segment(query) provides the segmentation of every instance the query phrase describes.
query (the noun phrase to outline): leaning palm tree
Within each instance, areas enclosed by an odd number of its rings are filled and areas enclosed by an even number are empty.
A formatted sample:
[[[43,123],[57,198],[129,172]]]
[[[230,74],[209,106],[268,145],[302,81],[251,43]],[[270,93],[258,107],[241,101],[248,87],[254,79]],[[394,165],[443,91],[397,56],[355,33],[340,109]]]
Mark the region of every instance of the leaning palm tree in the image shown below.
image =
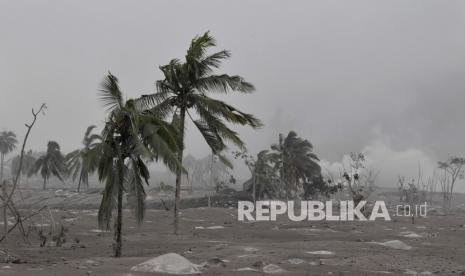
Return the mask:
[[[180,131],[178,141],[180,149],[178,153],[178,161],[182,164],[185,135],[184,131],[186,117],[192,121],[211,149],[213,154],[218,156],[224,162],[230,165],[228,161],[219,154],[226,148],[225,139],[241,147],[245,146],[243,142],[235,131],[231,130],[224,122],[250,126],[257,129],[262,123],[252,115],[240,111],[236,108],[222,101],[210,97],[210,93],[227,93],[234,91],[249,93],[254,90],[254,86],[246,81],[241,77],[236,75],[231,76],[226,74],[214,74],[214,70],[219,68],[222,61],[230,57],[230,52],[225,50],[211,54],[207,54],[208,49],[216,45],[215,39],[207,32],[194,38],[191,43],[184,60],[173,59],[166,65],[160,67],[165,79],[156,82],[157,93],[143,96],[137,101],[139,105],[163,116],[173,115],[173,121]],[[178,214],[180,203],[181,181],[181,173],[179,169],[176,173],[176,185],[174,215],[174,232],[178,233]]]
[[[321,169],[318,163],[319,159],[313,152],[313,146],[310,142],[299,137],[296,135],[298,134],[291,130],[285,138],[281,133],[279,136],[279,143],[275,144],[271,147],[275,152],[276,157],[279,161],[280,176],[283,184],[285,184],[286,197],[289,198],[293,197],[297,191],[298,185],[317,175],[321,174]]]
[[[4,131],[0,132],[0,184],[3,185],[4,160],[5,156],[12,151],[13,151],[16,146],[17,141],[16,138],[16,134],[11,131]]]
[[[93,125],[88,127],[86,131],[82,142],[83,148],[79,149],[67,154],[65,157],[68,167],[72,176],[73,182],[79,177],[78,186],[77,191],[80,192],[81,183],[88,187],[88,180],[90,168],[90,161],[87,156],[89,151],[96,146],[101,139],[100,135],[96,134],[92,134],[92,131],[96,126]]]
[[[122,249],[122,241],[123,193],[128,192],[133,203],[136,219],[140,224],[143,220],[145,209],[145,191],[143,181],[148,185],[149,171],[145,164],[145,160],[151,160],[161,158],[172,171],[176,170],[181,166],[176,157],[175,151],[177,147],[175,128],[151,113],[142,111],[136,106],[135,101],[131,99],[124,101],[116,77],[109,73],[102,83],[101,98],[109,113],[101,136],[102,140],[88,151],[89,165],[92,170],[97,170],[100,181],[105,183],[103,195],[98,214],[99,227],[109,229],[113,210],[116,209],[114,256],[120,258]]]
[[[37,174],[39,170],[43,179],[43,189],[45,190],[48,179],[52,176],[57,177],[60,181],[64,182],[63,179],[67,172],[67,169],[64,156],[61,151],[60,147],[58,143],[54,141],[49,141],[47,147],[46,153],[39,157],[36,161],[34,165],[28,175],[30,176],[34,174]]]

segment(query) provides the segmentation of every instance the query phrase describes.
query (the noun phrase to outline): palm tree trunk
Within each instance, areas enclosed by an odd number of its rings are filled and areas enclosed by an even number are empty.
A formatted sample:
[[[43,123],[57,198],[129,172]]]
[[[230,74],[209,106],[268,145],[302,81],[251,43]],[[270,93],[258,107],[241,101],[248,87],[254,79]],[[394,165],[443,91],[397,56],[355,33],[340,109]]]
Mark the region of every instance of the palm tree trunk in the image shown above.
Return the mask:
[[[122,245],[122,218],[123,214],[122,213],[123,191],[122,182],[118,189],[117,210],[116,230],[115,235],[115,247],[114,251],[115,257],[121,257]]]
[[[252,181],[253,201],[255,207],[256,204],[256,181],[255,170],[252,175]]]
[[[43,190],[46,190],[46,179],[48,178],[44,177],[43,186]]]
[[[79,193],[80,191],[82,176],[82,174],[80,174],[80,178],[79,179],[77,192]]]
[[[6,239],[8,231],[7,208],[8,207],[6,203],[8,197],[6,191],[6,181],[3,181],[3,177],[4,161],[4,154],[1,154],[1,162],[0,167],[1,165],[0,172],[0,183],[2,186],[2,188],[4,200],[3,205],[4,203],[3,213],[4,231],[4,235],[5,239]]]
[[[3,178],[4,162],[4,156],[5,156],[2,152],[0,159],[1,159],[0,170],[0,184],[4,183],[3,182]]]
[[[174,217],[174,234],[178,235],[179,222],[179,218],[178,218],[180,206],[181,198],[181,185],[182,169],[178,167],[176,174],[176,185],[175,194]],[[183,156],[183,151],[184,147],[183,143],[184,137],[184,132],[185,112],[186,112],[185,108],[181,108],[180,114],[179,139],[179,148],[178,155],[177,157],[180,164],[182,164]]]
[[[3,214],[4,232],[4,240],[6,240],[8,232],[8,223],[7,210],[8,206],[7,206],[6,202],[3,202],[4,206],[3,210]],[[3,197],[5,201],[8,197],[7,191],[6,188],[6,181],[3,181],[2,186]]]

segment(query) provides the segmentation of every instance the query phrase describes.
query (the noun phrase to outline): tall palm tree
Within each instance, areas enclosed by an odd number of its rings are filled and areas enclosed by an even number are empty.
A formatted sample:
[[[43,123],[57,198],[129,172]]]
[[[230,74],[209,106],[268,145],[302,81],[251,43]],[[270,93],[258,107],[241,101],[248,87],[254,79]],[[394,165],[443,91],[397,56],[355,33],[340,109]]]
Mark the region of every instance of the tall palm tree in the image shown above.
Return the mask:
[[[87,128],[82,142],[84,148],[78,149],[68,154],[64,157],[66,161],[74,182],[79,175],[78,192],[80,192],[81,182],[88,188],[88,180],[90,168],[90,161],[87,156],[89,151],[96,146],[101,139],[100,135],[96,134],[92,134],[92,130],[97,126],[92,125]]]
[[[25,175],[27,176],[34,166],[36,159],[31,149],[28,152],[24,154],[21,169],[21,175]],[[11,166],[12,168],[12,172],[16,174],[18,172],[20,163],[21,156],[17,154],[12,160]]]
[[[281,133],[279,136],[279,143],[275,144],[271,147],[275,152],[276,156],[279,160],[281,181],[285,184],[286,196],[289,198],[293,197],[297,191],[299,184],[312,178],[317,175],[321,174],[321,168],[317,162],[319,159],[313,152],[313,146],[310,142],[299,137],[296,132],[290,131],[285,138]]]
[[[63,182],[63,179],[67,172],[66,162],[64,156],[61,151],[59,144],[55,141],[49,141],[47,147],[46,153],[39,157],[36,161],[32,169],[29,173],[29,177],[30,175],[35,174],[40,170],[41,175],[43,179],[43,189],[45,190],[48,179],[53,175]]]
[[[3,185],[4,162],[4,159],[6,155],[12,151],[13,151],[16,146],[17,142],[16,138],[16,134],[11,131],[3,131],[1,132],[0,133],[0,179],[0,184]]]
[[[115,223],[115,236],[114,257],[120,257],[122,248],[122,222],[123,192],[130,193],[130,199],[134,200],[135,217],[140,224],[143,220],[145,209],[145,191],[143,181],[148,185],[149,173],[144,160],[151,160],[161,158],[172,171],[181,166],[176,157],[175,151],[177,147],[175,128],[148,111],[141,111],[132,99],[125,101],[119,87],[117,78],[109,73],[102,83],[101,88],[101,98],[109,113],[103,130],[101,143],[97,144],[89,150],[89,168],[97,170],[100,181],[105,182],[105,186],[98,214],[99,227],[109,228],[113,210],[116,206],[117,215]]]
[[[138,102],[141,106],[161,115],[166,116],[173,114],[173,119],[179,129],[179,142],[178,160],[182,164],[185,135],[184,131],[186,117],[192,121],[211,149],[213,154],[218,156],[224,162],[230,165],[228,161],[219,154],[226,148],[225,139],[241,147],[245,146],[243,142],[235,131],[231,130],[225,123],[225,121],[233,124],[248,125],[254,128],[261,126],[260,121],[250,114],[245,113],[222,101],[210,97],[210,93],[227,93],[234,91],[249,93],[254,90],[254,86],[246,81],[241,77],[236,75],[231,76],[226,74],[214,74],[214,70],[219,68],[222,61],[230,57],[230,52],[225,50],[211,54],[207,54],[209,48],[216,46],[215,39],[207,32],[200,36],[197,36],[192,40],[184,61],[173,59],[166,65],[160,67],[165,79],[156,82],[156,93],[151,95],[143,95]],[[178,214],[180,203],[181,181],[181,173],[179,169],[176,173],[176,186],[174,216],[174,232],[178,233]]]

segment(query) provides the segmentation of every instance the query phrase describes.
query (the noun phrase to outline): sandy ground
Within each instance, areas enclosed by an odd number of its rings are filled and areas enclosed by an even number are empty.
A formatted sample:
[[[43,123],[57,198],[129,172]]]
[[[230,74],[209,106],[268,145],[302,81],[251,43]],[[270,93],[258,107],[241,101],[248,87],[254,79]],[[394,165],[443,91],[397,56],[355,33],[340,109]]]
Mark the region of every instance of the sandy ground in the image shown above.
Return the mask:
[[[263,275],[262,267],[267,264],[276,264],[286,271],[282,275],[395,275],[408,274],[465,275],[465,222],[465,215],[435,216],[419,219],[414,225],[406,218],[397,218],[392,221],[360,222],[293,222],[283,219],[273,222],[246,223],[237,221],[237,210],[221,208],[197,208],[182,210],[180,236],[172,235],[172,212],[157,210],[148,210],[143,225],[137,226],[129,210],[125,211],[123,257],[118,259],[112,258],[112,233],[99,233],[96,221],[96,210],[53,211],[54,217],[68,227],[67,242],[61,247],[40,247],[36,231],[30,234],[30,244],[25,243],[15,231],[2,247],[7,248],[9,253],[19,256],[25,263],[17,264],[0,264],[0,275],[163,275],[154,273],[138,273],[129,271],[132,266],[162,254],[170,252],[178,253],[196,264],[216,258],[224,259],[225,263],[205,269],[202,275]],[[393,249],[371,242],[384,242],[391,240],[399,240],[412,247],[410,250]],[[251,268],[259,271],[237,271],[242,268]],[[212,226],[223,226],[218,229],[206,229]],[[331,251],[313,254],[308,251]],[[410,238],[406,232],[417,234]],[[49,226],[40,226],[46,230]]]

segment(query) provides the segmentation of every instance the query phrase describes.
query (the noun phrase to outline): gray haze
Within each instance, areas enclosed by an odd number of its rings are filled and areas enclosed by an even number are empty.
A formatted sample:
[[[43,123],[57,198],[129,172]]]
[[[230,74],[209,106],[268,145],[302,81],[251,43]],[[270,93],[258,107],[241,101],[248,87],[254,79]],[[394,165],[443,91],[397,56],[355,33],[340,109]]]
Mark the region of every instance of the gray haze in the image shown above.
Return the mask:
[[[399,164],[413,165],[408,173],[415,172],[419,158],[433,168],[436,161],[451,155],[465,155],[465,90],[465,1],[391,1],[217,1],[113,1],[0,1],[0,130],[11,129],[22,139],[25,122],[30,119],[30,109],[46,102],[49,108],[45,117],[41,117],[30,140],[30,146],[35,150],[45,149],[46,142],[51,139],[58,141],[66,152],[79,146],[83,132],[89,124],[102,125],[104,113],[97,97],[98,84],[108,70],[119,77],[122,88],[129,98],[152,92],[154,80],[162,78],[157,66],[167,63],[171,58],[182,58],[190,40],[197,34],[210,30],[217,39],[220,48],[231,49],[233,56],[222,68],[223,72],[240,74],[258,87],[256,94],[232,96],[226,99],[245,111],[254,113],[265,122],[265,127],[258,131],[238,129],[252,152],[266,148],[277,139],[277,133],[294,130],[312,142],[318,155],[329,163],[339,161],[349,151],[369,151],[392,163],[391,169],[384,168],[386,182],[393,178]],[[188,129],[187,152],[200,157],[208,154],[207,147],[193,129]]]

